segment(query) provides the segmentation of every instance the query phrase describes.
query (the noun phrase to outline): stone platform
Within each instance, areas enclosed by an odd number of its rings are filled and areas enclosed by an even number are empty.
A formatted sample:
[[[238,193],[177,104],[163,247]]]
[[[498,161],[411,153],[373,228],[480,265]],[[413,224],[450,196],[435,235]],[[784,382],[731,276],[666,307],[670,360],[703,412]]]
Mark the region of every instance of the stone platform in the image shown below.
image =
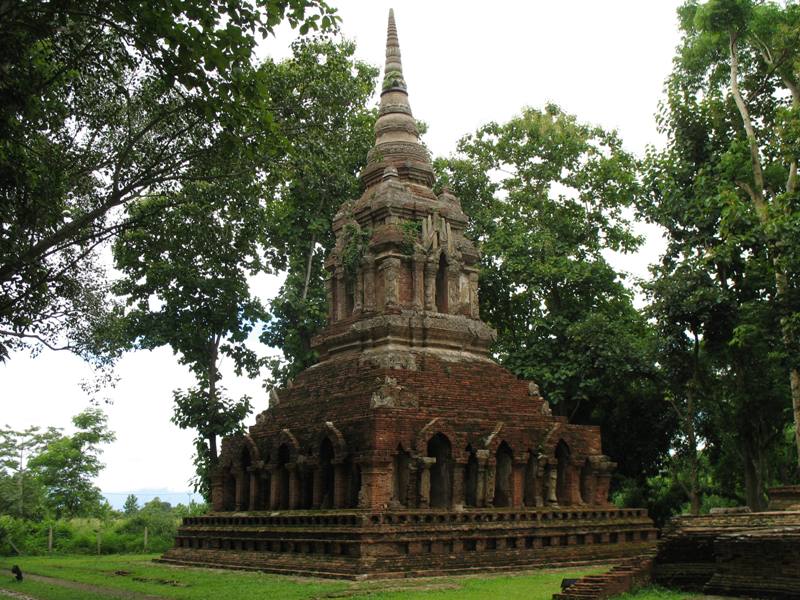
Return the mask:
[[[524,569],[529,567],[598,563],[641,554],[653,549],[658,533],[644,509],[574,508],[510,509],[468,509],[461,511],[411,510],[386,511],[348,510],[221,513],[185,518],[176,538],[176,545],[160,559],[168,563],[256,570],[275,573],[337,578],[398,577]]]

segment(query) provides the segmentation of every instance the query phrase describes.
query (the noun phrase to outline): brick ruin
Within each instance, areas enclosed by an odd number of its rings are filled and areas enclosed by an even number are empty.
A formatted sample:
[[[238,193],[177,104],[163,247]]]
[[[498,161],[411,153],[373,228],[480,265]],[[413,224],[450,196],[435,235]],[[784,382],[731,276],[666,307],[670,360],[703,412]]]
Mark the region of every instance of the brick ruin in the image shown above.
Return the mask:
[[[770,510],[766,512],[737,512],[733,509],[699,516],[682,515],[671,519],[665,527],[655,560],[652,575],[653,581],[658,584],[691,592],[725,596],[738,596],[781,599],[800,599],[800,511],[793,507],[788,510]]]
[[[164,561],[334,576],[405,575],[582,562],[636,554],[653,544],[657,533],[643,509],[615,509],[608,504],[609,482],[615,463],[602,453],[599,427],[572,425],[565,418],[553,415],[534,382],[521,381],[490,358],[489,348],[496,334],[479,316],[477,248],[464,234],[468,222],[458,199],[447,190],[435,195],[432,162],[420,139],[408,100],[394,16],[390,11],[384,77],[374,145],[362,174],[363,195],[340,207],[333,224],[337,244],[326,261],[329,324],[313,342],[320,361],[297,376],[286,388],[271,391],[268,406],[245,435],[223,440],[219,469],[212,478],[212,514],[186,519]]]

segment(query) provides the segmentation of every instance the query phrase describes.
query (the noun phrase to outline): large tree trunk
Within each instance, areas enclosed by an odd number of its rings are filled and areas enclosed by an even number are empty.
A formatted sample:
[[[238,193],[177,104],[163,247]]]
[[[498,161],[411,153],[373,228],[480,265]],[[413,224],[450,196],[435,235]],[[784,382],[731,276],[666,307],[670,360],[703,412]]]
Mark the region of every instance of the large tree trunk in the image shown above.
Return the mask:
[[[699,470],[696,434],[693,421],[694,407],[693,393],[691,390],[687,395],[687,437],[689,448],[689,485],[687,490],[690,501],[690,513],[693,515],[700,515],[701,497],[699,481]]]
[[[751,199],[762,227],[769,225],[771,220],[764,193],[764,178],[757,138],[748,109],[740,90],[738,80],[738,39],[736,34],[730,33],[730,79],[732,95],[743,122],[750,150],[753,173],[753,187],[745,183],[739,183],[747,192]],[[797,460],[796,467],[798,475],[800,475],[800,371],[797,365],[791,365],[790,370],[790,387],[795,429],[796,456]],[[785,303],[788,297],[788,278],[778,261],[778,253],[775,248],[768,248],[775,272],[776,298],[783,312],[787,307]],[[795,361],[793,354],[793,342],[785,315],[782,319],[782,335],[785,348],[791,360]],[[787,182],[787,193],[792,195],[797,185],[797,161],[793,160],[789,166],[789,176]],[[800,91],[794,82],[783,79],[792,95],[793,108],[800,106]]]
[[[747,506],[754,512],[759,512],[765,510],[764,485],[764,467],[763,452],[751,448],[751,444],[745,444],[744,452],[742,453],[744,465],[744,478],[746,502]]]
[[[217,336],[209,345],[208,384],[208,398],[210,402],[215,402],[217,395],[217,386],[218,378],[217,364],[218,358],[219,338]],[[212,468],[217,465],[218,456],[216,435],[211,435],[208,440],[209,448],[209,456]]]

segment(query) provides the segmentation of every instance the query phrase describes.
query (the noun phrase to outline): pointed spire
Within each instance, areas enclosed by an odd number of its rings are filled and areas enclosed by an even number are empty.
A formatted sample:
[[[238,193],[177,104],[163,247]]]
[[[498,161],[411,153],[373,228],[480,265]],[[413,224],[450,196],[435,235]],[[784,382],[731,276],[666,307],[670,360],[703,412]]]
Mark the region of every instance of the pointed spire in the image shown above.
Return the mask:
[[[394,10],[390,8],[388,20],[385,71],[383,85],[383,91],[394,88],[398,88],[403,90],[407,89],[406,84],[403,78],[400,47],[394,15]]]
[[[394,10],[389,9],[389,23],[386,33],[386,67],[384,72],[380,106],[378,110],[378,119],[375,123],[375,144],[367,156],[367,166],[361,174],[361,180],[367,187],[383,180],[383,171],[387,168],[393,169],[394,177],[404,180],[410,179],[429,187],[433,186],[433,170],[429,153],[419,140],[419,131],[408,101],[408,91],[403,74],[403,65],[400,59],[400,42],[397,36],[397,25],[394,20]]]
[[[413,179],[430,187],[434,181],[429,153],[420,142],[418,129],[409,104],[407,87],[403,74],[398,34],[393,10],[390,8],[388,20],[385,70],[380,100],[379,115],[375,125],[375,145],[368,155],[368,166],[362,174],[362,180],[367,186],[382,180],[383,169],[392,166],[397,170],[400,179]]]

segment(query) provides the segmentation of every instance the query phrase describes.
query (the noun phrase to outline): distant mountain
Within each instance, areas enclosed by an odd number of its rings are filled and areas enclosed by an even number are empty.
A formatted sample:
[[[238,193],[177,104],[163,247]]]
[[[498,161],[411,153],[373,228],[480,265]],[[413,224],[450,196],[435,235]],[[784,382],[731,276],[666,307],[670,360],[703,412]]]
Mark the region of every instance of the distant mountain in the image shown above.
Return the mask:
[[[128,495],[132,494],[136,496],[140,506],[157,497],[162,501],[168,502],[174,506],[178,504],[188,504],[193,500],[198,503],[203,501],[202,496],[191,491],[179,491],[164,489],[141,489],[137,490],[107,492],[103,491],[102,494],[113,508],[117,510],[121,510]]]

